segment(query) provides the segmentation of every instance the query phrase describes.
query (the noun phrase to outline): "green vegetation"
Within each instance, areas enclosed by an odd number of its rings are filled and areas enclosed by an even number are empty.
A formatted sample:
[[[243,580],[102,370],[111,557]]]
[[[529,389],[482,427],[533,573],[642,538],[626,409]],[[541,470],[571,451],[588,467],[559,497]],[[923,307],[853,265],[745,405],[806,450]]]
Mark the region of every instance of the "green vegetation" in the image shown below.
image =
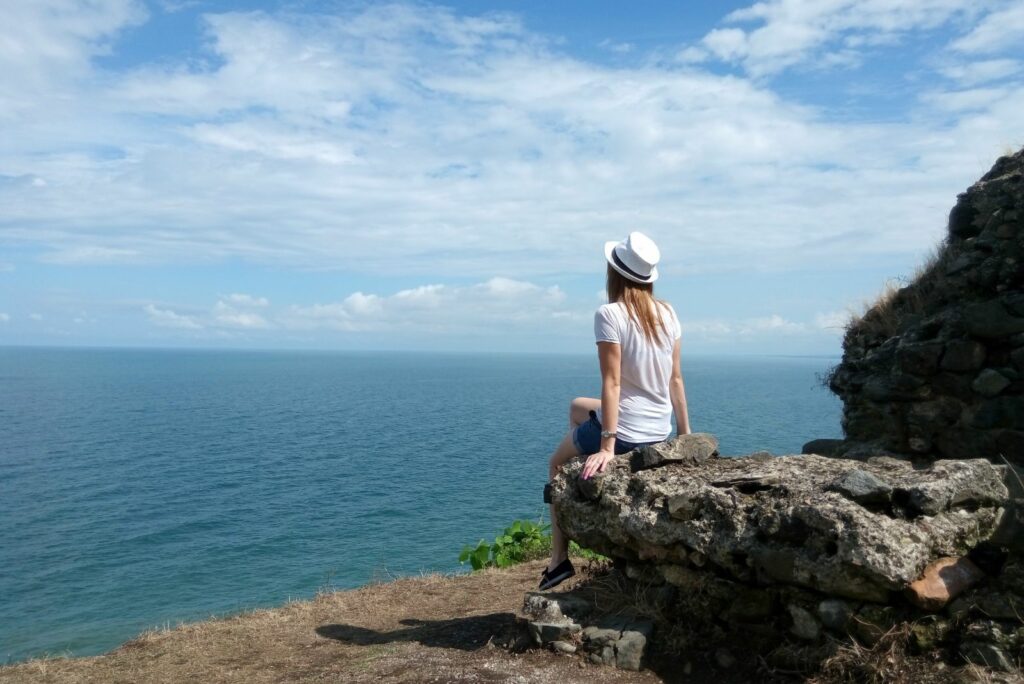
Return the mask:
[[[488,567],[504,568],[523,562],[543,558],[551,552],[551,540],[550,525],[526,520],[516,520],[500,534],[496,536],[492,544],[482,539],[475,546],[467,545],[460,552],[459,561],[463,564],[469,562],[475,571]],[[603,561],[607,558],[589,549],[583,548],[570,541],[569,553],[591,561]]]

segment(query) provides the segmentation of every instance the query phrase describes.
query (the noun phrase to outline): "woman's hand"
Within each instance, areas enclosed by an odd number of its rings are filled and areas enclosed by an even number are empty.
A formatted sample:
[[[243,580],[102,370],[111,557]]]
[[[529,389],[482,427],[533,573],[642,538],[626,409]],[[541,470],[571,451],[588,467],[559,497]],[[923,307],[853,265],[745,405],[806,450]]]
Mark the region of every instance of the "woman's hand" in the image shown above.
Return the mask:
[[[613,452],[609,450],[601,450],[589,456],[585,464],[581,474],[581,479],[590,479],[593,475],[604,472],[607,466],[615,457]]]

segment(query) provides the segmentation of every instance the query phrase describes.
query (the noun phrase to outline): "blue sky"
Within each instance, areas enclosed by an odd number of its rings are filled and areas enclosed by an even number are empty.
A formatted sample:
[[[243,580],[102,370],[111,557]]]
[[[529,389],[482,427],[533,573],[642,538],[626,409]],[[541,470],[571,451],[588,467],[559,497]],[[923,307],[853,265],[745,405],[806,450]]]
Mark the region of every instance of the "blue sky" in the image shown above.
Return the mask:
[[[490,2],[430,3],[271,2],[159,0],[38,1],[7,6],[0,36],[0,344],[270,348],[591,351],[593,309],[602,301],[603,242],[640,229],[658,241],[664,257],[657,293],[675,304],[691,352],[837,354],[843,322],[888,283],[907,278],[941,239],[954,198],[1003,154],[1024,145],[1024,0],[769,0],[751,3]]]

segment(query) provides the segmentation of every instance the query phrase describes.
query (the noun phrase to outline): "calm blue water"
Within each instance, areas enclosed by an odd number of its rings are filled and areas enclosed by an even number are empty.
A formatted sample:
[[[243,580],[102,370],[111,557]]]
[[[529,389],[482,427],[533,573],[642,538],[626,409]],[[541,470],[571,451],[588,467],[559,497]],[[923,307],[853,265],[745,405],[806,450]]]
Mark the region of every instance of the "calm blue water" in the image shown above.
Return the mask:
[[[600,392],[596,357],[282,352],[0,349],[0,663],[46,653],[94,654],[110,649],[144,629],[307,597],[324,587],[345,588],[401,574],[458,570],[457,555],[463,544],[492,536],[514,518],[541,516],[547,457],[564,432],[570,398]],[[797,453],[805,440],[839,435],[840,403],[815,381],[834,359],[759,357],[717,358],[694,356],[683,363],[693,429],[716,433],[726,455],[765,449],[778,453]]]

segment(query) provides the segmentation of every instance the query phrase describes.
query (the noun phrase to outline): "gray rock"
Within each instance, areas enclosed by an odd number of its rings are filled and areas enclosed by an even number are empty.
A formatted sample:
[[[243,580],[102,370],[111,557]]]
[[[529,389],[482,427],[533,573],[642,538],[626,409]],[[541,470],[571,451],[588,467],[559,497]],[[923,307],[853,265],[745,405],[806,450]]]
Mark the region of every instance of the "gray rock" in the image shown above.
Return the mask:
[[[578,633],[581,629],[580,625],[570,622],[564,622],[552,623],[532,621],[527,623],[528,632],[537,645],[544,645],[556,641],[562,641],[571,640],[572,635]]]
[[[941,368],[956,372],[965,372],[979,369],[984,362],[986,355],[986,348],[978,342],[971,340],[954,340],[947,345],[941,361]]]
[[[810,441],[804,444],[801,450],[802,454],[815,454],[825,456],[837,456],[841,454],[846,444],[845,440],[839,439],[834,439],[823,438]]]
[[[976,392],[987,397],[992,397],[998,395],[1011,384],[1011,381],[999,372],[993,369],[984,369],[978,375],[972,383],[972,388]]]
[[[901,371],[914,375],[930,375],[937,371],[940,358],[944,350],[943,344],[939,342],[902,344],[896,351],[897,363]]]
[[[641,669],[648,638],[647,634],[641,631],[633,630],[624,630],[621,637],[615,644],[616,666],[621,669],[637,671]]]
[[[577,652],[577,647],[569,641],[554,641],[549,645],[557,652],[567,654],[573,654]]]
[[[854,613],[853,607],[848,602],[837,599],[827,599],[820,602],[818,606],[818,615],[823,626],[828,629],[838,633],[846,633]]]
[[[576,481],[576,487],[581,498],[586,501],[594,501],[600,498],[602,492],[604,479],[607,472],[596,474],[586,479],[579,477]]]
[[[1012,315],[1001,302],[990,300],[969,305],[965,308],[963,316],[964,325],[970,334],[977,337],[990,339],[1008,336],[1017,333],[1024,332],[1024,317],[1017,317]]]
[[[602,495],[596,502],[581,499],[574,483],[582,463],[568,463],[552,484],[559,525],[567,535],[585,547],[613,557],[635,559],[660,548],[665,559],[658,568],[665,580],[685,592],[704,585],[707,570],[742,583],[763,582],[801,586],[840,598],[884,602],[892,591],[902,591],[932,562],[945,555],[961,556],[994,532],[1008,496],[1000,471],[987,460],[938,461],[924,470],[893,459],[872,459],[864,463],[805,454],[761,460],[740,458],[710,459],[699,465],[675,463],[653,470],[616,469],[605,474]],[[853,470],[861,470],[892,487],[895,514],[886,507],[868,509],[829,488]],[[698,571],[672,564],[675,557],[705,558],[706,570]],[[690,515],[678,517],[684,500]],[[670,513],[676,496],[676,517]]]
[[[686,435],[681,435],[667,441],[641,448],[632,453],[630,461],[632,469],[635,471],[659,467],[671,463],[683,463],[691,465],[698,465],[718,455],[718,441],[713,435],[705,433],[694,433]]]
[[[816,618],[806,609],[797,605],[791,604],[786,607],[792,620],[790,631],[799,638],[810,641],[815,641],[821,636],[821,627]]]
[[[860,504],[886,503],[890,500],[893,490],[892,486],[872,473],[859,469],[848,471],[829,486],[830,490],[838,492],[847,498]]]

